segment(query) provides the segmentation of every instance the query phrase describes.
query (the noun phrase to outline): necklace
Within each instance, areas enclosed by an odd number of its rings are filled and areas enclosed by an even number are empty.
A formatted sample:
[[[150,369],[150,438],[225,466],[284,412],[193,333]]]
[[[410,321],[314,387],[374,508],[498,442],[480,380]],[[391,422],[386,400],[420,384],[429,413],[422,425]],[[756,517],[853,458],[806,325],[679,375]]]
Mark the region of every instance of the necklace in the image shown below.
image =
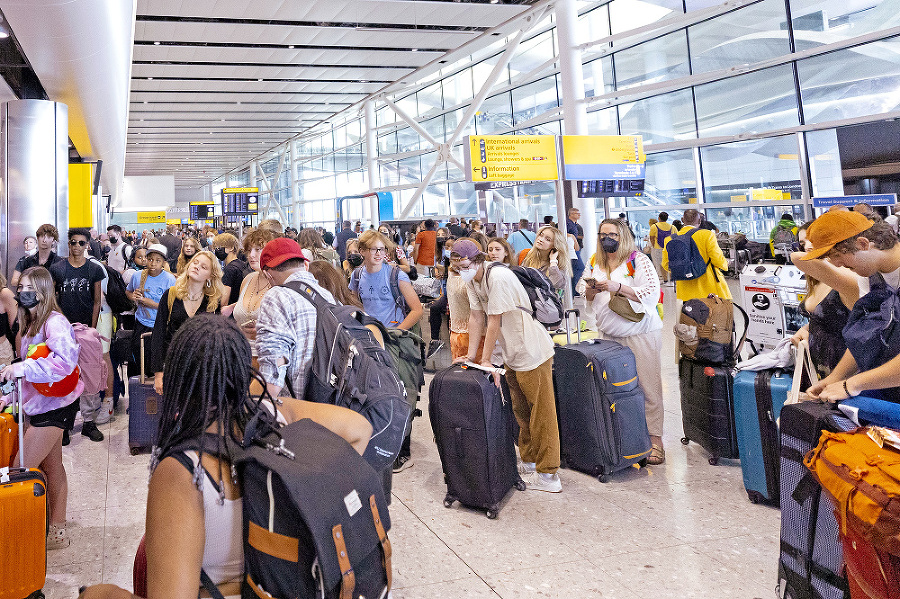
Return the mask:
[[[200,294],[194,297],[191,296],[186,293],[185,295],[185,299],[192,302],[200,301],[203,296],[202,291]]]

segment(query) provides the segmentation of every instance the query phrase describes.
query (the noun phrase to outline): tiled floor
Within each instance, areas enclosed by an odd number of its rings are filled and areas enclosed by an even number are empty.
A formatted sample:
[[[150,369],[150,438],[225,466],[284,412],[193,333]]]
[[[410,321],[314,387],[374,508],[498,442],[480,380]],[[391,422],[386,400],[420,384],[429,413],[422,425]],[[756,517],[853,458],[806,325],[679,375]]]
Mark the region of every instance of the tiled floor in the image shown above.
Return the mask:
[[[663,375],[665,396],[667,464],[661,466],[623,472],[604,485],[588,475],[562,470],[562,494],[511,491],[496,521],[456,504],[450,509],[443,508],[445,489],[427,415],[415,423],[413,441],[415,466],[395,476],[391,509],[395,599],[435,597],[459,598],[600,597],[611,599],[708,598],[750,599],[774,596],[779,530],[779,511],[750,503],[743,488],[739,463],[724,460],[717,466],[709,466],[706,453],[696,445],[682,446],[677,373],[671,327],[676,310],[672,294],[667,293]],[[130,590],[133,555],[143,530],[148,456],[131,457],[127,445],[127,417],[123,414],[104,429],[108,441],[96,444],[77,434],[63,455],[70,477],[69,530],[74,542],[68,549],[50,552],[46,594],[49,599],[76,597],[78,585],[112,581]]]

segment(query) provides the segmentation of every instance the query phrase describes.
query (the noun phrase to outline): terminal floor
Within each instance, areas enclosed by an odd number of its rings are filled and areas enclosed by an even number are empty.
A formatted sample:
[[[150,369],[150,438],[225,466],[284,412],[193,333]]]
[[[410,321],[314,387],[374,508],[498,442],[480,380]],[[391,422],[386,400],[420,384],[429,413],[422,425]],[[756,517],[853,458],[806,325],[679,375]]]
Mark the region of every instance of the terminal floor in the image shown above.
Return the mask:
[[[661,466],[618,473],[607,484],[575,471],[562,470],[562,494],[511,491],[496,520],[488,520],[483,513],[455,505],[450,509],[443,508],[445,486],[427,415],[414,423],[412,451],[416,465],[395,476],[390,515],[395,599],[436,597],[461,598],[601,597],[610,599],[709,598],[753,599],[773,596],[776,579],[780,517],[777,509],[750,503],[743,488],[739,462],[723,460],[717,467],[707,464],[708,455],[697,445],[681,446],[681,422],[674,337],[671,332],[676,308],[672,293],[667,293],[663,365],[667,462]],[[95,444],[76,433],[63,455],[69,476],[69,548],[48,553],[47,599],[75,598],[79,585],[109,582],[131,589],[132,558],[144,528],[148,455],[130,456],[127,444],[127,416],[123,413],[103,428],[108,440]]]

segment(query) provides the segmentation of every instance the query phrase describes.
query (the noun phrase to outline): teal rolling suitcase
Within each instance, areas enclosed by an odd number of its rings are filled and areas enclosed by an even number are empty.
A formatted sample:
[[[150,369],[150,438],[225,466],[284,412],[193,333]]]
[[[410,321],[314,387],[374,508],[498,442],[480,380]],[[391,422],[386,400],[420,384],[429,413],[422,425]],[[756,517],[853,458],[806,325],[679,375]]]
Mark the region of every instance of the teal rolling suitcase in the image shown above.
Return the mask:
[[[735,426],[745,488],[752,503],[763,502],[778,506],[780,501],[779,479],[780,469],[780,442],[777,421],[792,385],[792,376],[779,370],[739,371],[734,378],[734,392]]]

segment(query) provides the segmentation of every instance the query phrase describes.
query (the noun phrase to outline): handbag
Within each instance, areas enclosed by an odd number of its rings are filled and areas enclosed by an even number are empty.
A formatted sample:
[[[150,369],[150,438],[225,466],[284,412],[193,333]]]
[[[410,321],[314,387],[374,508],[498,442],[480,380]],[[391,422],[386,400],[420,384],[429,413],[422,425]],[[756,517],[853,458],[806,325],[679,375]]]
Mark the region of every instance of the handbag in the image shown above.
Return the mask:
[[[642,320],[645,314],[644,312],[638,313],[634,311],[627,297],[616,294],[610,296],[609,308],[614,312],[623,318],[631,322],[638,322]]]

